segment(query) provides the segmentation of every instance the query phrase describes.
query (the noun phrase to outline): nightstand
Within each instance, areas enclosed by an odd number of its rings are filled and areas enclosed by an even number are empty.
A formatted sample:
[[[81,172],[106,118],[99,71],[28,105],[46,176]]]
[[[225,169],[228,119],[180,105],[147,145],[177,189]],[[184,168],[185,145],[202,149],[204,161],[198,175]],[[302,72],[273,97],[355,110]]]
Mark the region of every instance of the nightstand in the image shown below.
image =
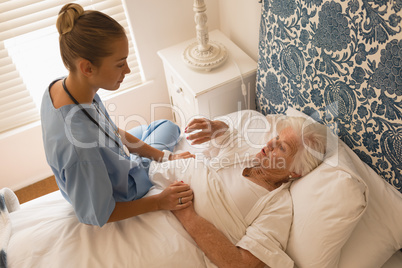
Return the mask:
[[[173,119],[179,126],[183,127],[194,117],[203,116],[212,119],[218,116],[245,109],[251,109],[255,110],[255,81],[256,77],[257,63],[246,54],[222,33],[218,29],[209,33],[209,39],[222,44],[226,47],[228,58],[222,65],[208,72],[197,71],[189,68],[182,59],[182,54],[187,46],[196,41],[195,39],[190,40],[168,48],[158,51],[159,56],[163,62],[168,90],[173,113]],[[247,90],[246,100],[242,93],[241,85],[243,80]]]

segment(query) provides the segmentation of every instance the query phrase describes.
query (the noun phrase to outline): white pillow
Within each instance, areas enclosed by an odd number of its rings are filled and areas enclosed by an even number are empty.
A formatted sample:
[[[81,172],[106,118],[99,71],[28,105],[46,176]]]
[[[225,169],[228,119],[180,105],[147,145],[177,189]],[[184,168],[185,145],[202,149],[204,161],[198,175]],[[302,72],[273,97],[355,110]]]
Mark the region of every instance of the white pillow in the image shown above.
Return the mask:
[[[342,248],[350,236],[367,207],[368,195],[367,187],[363,180],[353,172],[353,167],[348,166],[349,161],[342,144],[337,138],[338,149],[318,167],[303,178],[293,183],[290,189],[294,207],[294,218],[288,243],[287,252],[298,267],[337,267],[340,257]],[[307,116],[295,110],[288,110],[287,116]]]
[[[402,247],[402,194],[378,175],[371,168],[365,165],[355,165],[360,175],[365,181],[370,192],[369,203],[366,211],[342,250],[339,266],[341,268],[368,267],[380,267],[397,251]],[[361,160],[353,153],[353,164]],[[347,148],[352,154],[351,149]]]
[[[402,195],[362,161],[358,157],[348,146],[339,140],[338,160],[339,160],[338,168],[321,166],[298,182],[293,184],[291,192],[294,197],[295,211],[295,218],[288,247],[288,253],[300,267],[337,267],[342,268],[371,267],[376,268],[380,267],[398,250],[402,247]],[[366,196],[369,191],[369,201],[365,210],[361,210],[360,215],[363,213],[359,221],[358,207],[363,205],[361,197]],[[290,116],[308,116],[290,107],[286,113]],[[338,225],[334,226],[328,225],[336,223],[332,217],[341,215],[347,220],[339,221]],[[368,186],[366,191],[358,192],[363,183]],[[301,215],[302,212],[318,213],[318,215]],[[304,223],[305,229],[300,226],[300,222]],[[324,180],[329,182],[325,188]],[[355,216],[351,215],[354,209],[356,213]],[[315,186],[314,186],[314,182],[321,182]],[[348,212],[341,213],[346,208]],[[336,187],[331,190],[327,187]],[[302,201],[301,198],[310,198]],[[336,179],[329,179],[336,176]],[[341,231],[343,227],[343,236]]]
[[[346,162],[339,162],[340,165],[334,166],[325,162],[303,178],[293,183],[290,189],[293,201],[294,209],[294,217],[292,225],[287,249],[287,253],[295,262],[298,267],[320,268],[325,267],[338,267],[338,264],[342,248],[350,236],[367,207],[368,195],[367,186],[361,179],[348,170],[342,165]],[[337,153],[327,160],[337,161],[339,157],[345,159],[341,144]]]

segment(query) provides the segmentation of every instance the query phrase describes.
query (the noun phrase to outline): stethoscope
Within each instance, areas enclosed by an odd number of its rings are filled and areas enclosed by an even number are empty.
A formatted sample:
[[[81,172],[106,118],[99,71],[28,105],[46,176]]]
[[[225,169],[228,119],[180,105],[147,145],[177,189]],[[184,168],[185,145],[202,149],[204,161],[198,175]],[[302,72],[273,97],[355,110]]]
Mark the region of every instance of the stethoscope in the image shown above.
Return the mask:
[[[71,94],[68,90],[65,84],[66,77],[62,80],[62,84],[63,88],[73,102],[80,107],[83,112],[105,135],[115,143],[118,148],[120,148],[121,152],[128,156],[127,152],[121,146],[119,142],[108,134],[97,121],[93,118]],[[110,120],[106,115],[99,107],[98,103],[94,98],[93,103],[95,108],[99,115],[103,115],[104,117],[112,127],[114,131],[114,134],[120,139],[121,139],[121,135],[119,134],[118,129],[114,127],[114,126]]]

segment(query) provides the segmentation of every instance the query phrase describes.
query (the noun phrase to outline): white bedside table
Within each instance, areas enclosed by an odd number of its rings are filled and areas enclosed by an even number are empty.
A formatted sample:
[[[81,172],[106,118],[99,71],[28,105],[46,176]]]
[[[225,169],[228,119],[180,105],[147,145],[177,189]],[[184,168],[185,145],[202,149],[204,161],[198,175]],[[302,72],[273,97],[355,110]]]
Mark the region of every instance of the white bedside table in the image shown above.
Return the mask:
[[[173,114],[174,121],[182,127],[186,125],[193,116],[204,116],[212,119],[218,116],[244,109],[255,109],[255,81],[256,77],[257,63],[247,55],[223,34],[220,31],[216,30],[209,33],[209,39],[223,44],[226,48],[228,53],[228,57],[225,63],[217,68],[207,72],[202,72],[191,69],[186,65],[182,58],[183,52],[187,46],[195,41],[195,39],[190,40],[168,48],[158,51],[158,54],[163,61],[165,73]],[[247,106],[242,92],[240,71],[248,93],[246,97]]]

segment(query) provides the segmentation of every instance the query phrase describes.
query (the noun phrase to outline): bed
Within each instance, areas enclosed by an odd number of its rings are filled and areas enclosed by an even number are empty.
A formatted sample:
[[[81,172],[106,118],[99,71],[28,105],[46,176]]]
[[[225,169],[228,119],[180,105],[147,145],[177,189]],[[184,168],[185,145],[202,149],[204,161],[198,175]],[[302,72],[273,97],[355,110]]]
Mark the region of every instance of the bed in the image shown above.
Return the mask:
[[[340,139],[337,152],[311,173],[291,186],[291,192],[294,205],[294,220],[286,252],[294,259],[297,267],[399,267],[402,263],[402,252],[398,251],[401,246],[402,237],[401,222],[402,199],[400,193],[371,169],[344,143]],[[79,223],[70,204],[57,191],[21,205],[14,205],[14,212],[8,213],[12,229],[6,253],[10,267],[108,267],[210,267],[204,255],[172,214],[166,211],[145,214],[116,223],[108,224],[101,228]],[[263,134],[273,132],[269,122],[277,115],[264,115],[255,111],[234,112],[223,117],[244,131],[251,141],[265,140],[271,135]],[[181,139],[175,151],[189,150],[195,153],[198,158],[203,158],[203,146],[194,147],[189,145],[186,139]],[[287,111],[289,116],[306,116],[292,108]],[[253,119],[245,121],[251,114]]]
[[[400,18],[402,6],[398,1],[376,1],[266,0],[262,4],[256,96],[257,111],[236,112],[224,116],[252,139],[263,140],[262,133],[273,133],[269,122],[279,114],[291,116],[303,116],[327,125],[329,130],[340,137],[336,141],[338,150],[315,170],[299,181],[293,183],[290,189],[294,206],[293,221],[286,252],[294,261],[296,267],[387,268],[402,267],[402,240],[401,147],[402,119],[400,76],[399,61],[402,57],[402,48]],[[209,267],[204,255],[172,214],[166,211],[145,214],[100,228],[81,224],[77,221],[72,208],[58,191],[21,205],[8,193],[8,202],[3,202],[0,240],[3,249],[0,253],[2,261],[6,256],[9,267]],[[202,159],[203,146],[193,147],[182,138],[175,151],[189,150]],[[246,121],[251,116],[258,119]]]

